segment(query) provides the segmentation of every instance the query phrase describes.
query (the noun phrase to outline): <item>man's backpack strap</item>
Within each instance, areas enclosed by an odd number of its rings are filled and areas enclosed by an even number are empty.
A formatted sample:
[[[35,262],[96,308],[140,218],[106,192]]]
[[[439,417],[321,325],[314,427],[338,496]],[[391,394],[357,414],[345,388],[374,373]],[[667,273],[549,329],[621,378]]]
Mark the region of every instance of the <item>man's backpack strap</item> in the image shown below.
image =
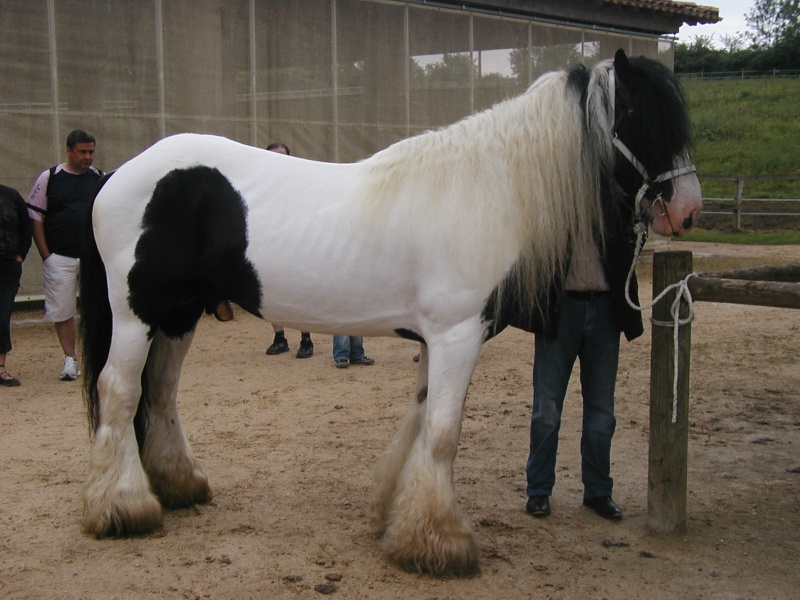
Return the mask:
[[[46,195],[44,196],[49,198],[49,190],[52,179],[59,165],[55,165],[49,169],[49,174],[47,186],[45,194]]]

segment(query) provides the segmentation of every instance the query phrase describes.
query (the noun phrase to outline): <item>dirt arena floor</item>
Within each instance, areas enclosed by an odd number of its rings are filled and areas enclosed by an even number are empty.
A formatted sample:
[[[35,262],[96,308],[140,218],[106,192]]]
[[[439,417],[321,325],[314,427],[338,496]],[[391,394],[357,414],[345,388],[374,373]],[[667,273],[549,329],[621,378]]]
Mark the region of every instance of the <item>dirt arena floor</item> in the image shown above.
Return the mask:
[[[15,314],[9,368],[22,382],[22,387],[0,389],[0,599],[180,599],[315,598],[325,594],[347,599],[797,599],[800,585],[800,311],[698,302],[692,332],[687,533],[653,535],[646,526],[650,334],[623,346],[617,398],[618,425],[613,448],[614,496],[626,514],[621,522],[607,522],[582,507],[579,465],[580,401],[578,381],[571,385],[566,404],[552,516],[536,520],[525,513],[524,478],[531,396],[532,336],[510,329],[484,346],[470,389],[454,480],[461,508],[476,532],[481,550],[482,574],[467,580],[447,580],[403,572],[385,560],[367,519],[374,465],[414,394],[416,344],[397,339],[366,339],[366,348],[377,365],[339,370],[332,365],[330,336],[315,336],[316,354],[308,360],[263,354],[272,336],[269,325],[239,311],[231,324],[204,317],[182,377],[179,401],[184,426],[214,488],[211,504],[166,513],[163,530],[142,537],[99,541],[81,533],[81,487],[86,474],[90,440],[78,382],[57,381],[60,356],[53,329],[36,310]],[[800,246],[758,247],[673,243],[673,249],[693,249],[696,271],[800,261]],[[648,267],[641,265],[644,296],[651,294]],[[296,350],[300,333],[289,331],[291,349]]]

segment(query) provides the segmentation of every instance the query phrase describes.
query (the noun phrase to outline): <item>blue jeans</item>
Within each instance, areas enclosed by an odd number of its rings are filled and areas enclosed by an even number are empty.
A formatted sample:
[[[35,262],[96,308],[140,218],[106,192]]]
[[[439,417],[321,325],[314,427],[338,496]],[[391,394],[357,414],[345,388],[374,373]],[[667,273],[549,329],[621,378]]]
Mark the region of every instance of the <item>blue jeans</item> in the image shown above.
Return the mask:
[[[569,380],[576,358],[580,360],[580,379],[583,402],[583,415],[581,445],[581,467],[585,498],[612,495],[613,481],[610,475],[611,440],[615,431],[614,396],[619,357],[620,334],[610,297],[604,296],[593,300],[580,300],[565,298],[562,303],[557,338],[548,340],[542,333],[535,336],[535,353],[533,375],[534,392],[530,434],[530,452],[526,467],[527,495],[551,495],[555,479],[555,467],[562,410]]]
[[[363,357],[365,353],[363,346],[363,337],[357,336],[347,336],[335,335],[333,338],[333,357],[334,361],[343,360],[357,360]]]

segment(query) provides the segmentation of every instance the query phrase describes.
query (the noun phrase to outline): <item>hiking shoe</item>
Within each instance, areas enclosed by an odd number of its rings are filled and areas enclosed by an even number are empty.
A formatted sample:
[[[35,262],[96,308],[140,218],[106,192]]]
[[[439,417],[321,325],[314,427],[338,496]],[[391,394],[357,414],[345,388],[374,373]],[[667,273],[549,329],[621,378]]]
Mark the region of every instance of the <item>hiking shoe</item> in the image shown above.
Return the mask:
[[[308,358],[313,356],[314,348],[314,344],[310,338],[302,338],[301,341],[300,346],[296,354],[296,358]]]
[[[277,355],[283,353],[290,351],[289,350],[288,342],[284,336],[276,336],[272,344],[266,350],[266,355]]]
[[[65,381],[73,381],[77,379],[80,374],[78,361],[72,357],[66,356],[64,359],[61,371],[59,375],[60,380]]]
[[[375,360],[367,357],[368,356],[363,356],[358,358],[350,359],[350,364],[367,366],[375,364]]]

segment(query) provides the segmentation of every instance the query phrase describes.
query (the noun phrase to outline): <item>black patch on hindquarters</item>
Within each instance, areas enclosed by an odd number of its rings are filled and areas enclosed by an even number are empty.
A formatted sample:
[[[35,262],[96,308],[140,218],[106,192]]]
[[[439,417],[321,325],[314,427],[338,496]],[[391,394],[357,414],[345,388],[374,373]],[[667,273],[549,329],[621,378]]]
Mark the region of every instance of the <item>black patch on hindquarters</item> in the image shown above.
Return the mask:
[[[191,168],[171,171],[158,182],[142,218],[142,233],[135,250],[135,263],[128,275],[130,309],[150,328],[149,338],[160,328],[168,337],[181,337],[192,329],[204,310],[212,311],[221,299],[229,299],[256,316],[260,316],[262,289],[254,268],[245,255],[247,247],[247,209],[240,194],[220,171],[212,167],[198,166]]]
[[[419,334],[409,329],[399,328],[395,329],[395,333],[402,338],[422,343],[426,343],[425,342],[424,338]]]

